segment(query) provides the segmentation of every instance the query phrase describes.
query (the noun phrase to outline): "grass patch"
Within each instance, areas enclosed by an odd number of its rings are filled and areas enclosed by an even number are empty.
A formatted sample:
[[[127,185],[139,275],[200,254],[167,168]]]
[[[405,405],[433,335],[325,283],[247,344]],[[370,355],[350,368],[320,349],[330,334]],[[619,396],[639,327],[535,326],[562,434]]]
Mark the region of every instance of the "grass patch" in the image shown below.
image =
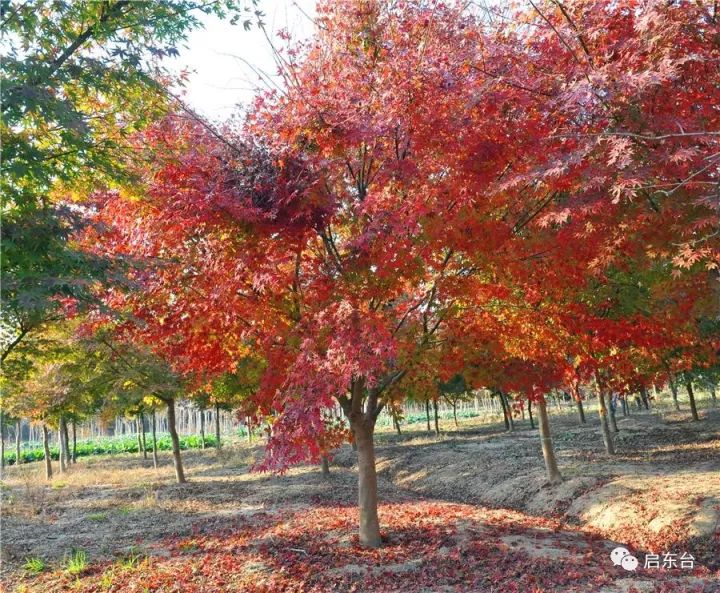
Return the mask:
[[[99,581],[99,586],[101,590],[108,590],[112,588],[115,578],[115,571],[113,566],[102,574]]]
[[[101,522],[107,520],[107,514],[103,512],[97,512],[99,513],[94,513],[87,515],[87,519],[91,521],[97,522]]]
[[[40,558],[36,557],[32,557],[27,559],[23,567],[26,571],[34,575],[36,575],[44,571],[46,567],[45,562]]]
[[[87,554],[82,550],[73,550],[68,557],[67,555],[64,563],[67,574],[78,575],[85,571],[88,565]]]
[[[122,569],[131,570],[137,569],[145,559],[145,555],[135,548],[132,548],[125,557],[120,560],[118,564]]]

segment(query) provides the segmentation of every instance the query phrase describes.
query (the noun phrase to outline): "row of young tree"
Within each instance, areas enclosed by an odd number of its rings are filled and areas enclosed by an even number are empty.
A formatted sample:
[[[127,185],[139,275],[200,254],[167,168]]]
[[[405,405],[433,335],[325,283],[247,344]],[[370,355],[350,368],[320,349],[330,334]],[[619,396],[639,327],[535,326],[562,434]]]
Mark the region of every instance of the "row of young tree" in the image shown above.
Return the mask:
[[[0,412],[4,463],[5,425],[14,425],[15,441],[15,464],[22,461],[19,424],[24,420],[41,428],[46,478],[51,480],[53,473],[50,446],[53,431],[57,436],[60,473],[76,462],[78,424],[92,420],[103,427],[102,433],[111,433],[118,419],[128,419],[135,424],[133,433],[138,440],[138,449],[146,460],[151,452],[154,466],[158,465],[158,431],[169,432],[177,479],[180,483],[185,481],[181,457],[180,427],[190,423],[191,413],[183,407],[178,408],[178,400],[191,401],[194,409],[202,412],[192,417],[193,429],[197,429],[203,449],[207,435],[214,434],[213,445],[220,449],[222,417],[231,411],[242,393],[236,383],[234,392],[229,390],[228,383],[218,382],[213,391],[188,392],[188,384],[165,363],[148,350],[112,341],[107,331],[85,331],[81,326],[85,317],[75,317],[71,322],[55,322],[18,347],[4,364],[2,408]],[[253,430],[252,422],[246,419],[245,426]]]
[[[74,209],[85,224],[67,243],[101,269],[63,299],[52,297],[54,315],[74,316],[75,334],[110,351],[92,363],[95,345],[78,365],[88,378],[73,384],[53,365],[35,369],[17,389],[25,418],[43,417],[61,394],[112,401],[118,389],[163,402],[171,419],[179,393],[219,399],[268,429],[264,470],[282,470],[291,464],[325,459],[348,438],[357,449],[361,544],[380,546],[374,443],[375,423],[383,409],[401,411],[407,399],[432,400],[439,387],[462,379],[465,389],[491,389],[509,410],[512,401],[536,412],[549,481],[561,480],[553,450],[545,395],[559,388],[579,401],[581,388],[596,394],[606,453],[613,454],[611,394],[647,393],[649,386],[681,383],[687,388],[693,420],[699,420],[692,379],[716,383],[720,312],[718,191],[720,154],[719,28],[716,10],[701,3],[627,0],[542,0],[514,12],[458,4],[359,0],[345,3],[320,2],[313,39],[274,50],[284,85],[261,92],[241,123],[215,128],[175,102],[175,111],[124,138],[126,184],[96,184]],[[8,352],[19,365],[30,334],[19,324]],[[339,405],[343,418],[327,413]],[[177,478],[185,481],[178,455]]]

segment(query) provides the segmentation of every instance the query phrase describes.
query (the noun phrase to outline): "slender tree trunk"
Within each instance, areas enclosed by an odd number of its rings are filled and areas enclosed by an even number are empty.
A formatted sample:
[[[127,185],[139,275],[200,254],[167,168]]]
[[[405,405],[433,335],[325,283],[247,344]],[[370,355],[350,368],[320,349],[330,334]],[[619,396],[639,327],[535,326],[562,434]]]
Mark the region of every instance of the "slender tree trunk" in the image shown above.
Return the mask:
[[[157,470],[158,464],[157,444],[156,429],[156,412],[153,408],[152,415],[152,424],[151,428],[152,432],[152,447],[153,467]]]
[[[360,514],[360,523],[359,532],[360,544],[365,547],[376,548],[381,545],[381,540],[377,507],[377,480],[373,436],[373,426],[369,425],[363,420],[355,420],[352,424],[353,431],[357,445],[358,469],[358,498]]]
[[[328,459],[327,455],[323,455],[321,458],[321,467],[322,475],[326,477],[330,475],[329,459]]]
[[[433,401],[434,423],[435,429],[435,433],[438,437],[440,434],[439,424],[438,409],[438,403],[437,398],[434,398]]]
[[[399,421],[395,412],[391,412],[391,416],[394,429],[395,429],[397,434],[400,435],[402,434]]]
[[[200,427],[201,443],[201,447],[204,451],[205,447],[205,411],[201,409],[200,414]]]
[[[430,408],[430,404],[429,400],[426,400],[425,405],[426,414],[427,430],[429,432],[431,432]]]
[[[16,436],[15,434],[16,440],[16,458],[15,462],[17,466],[22,463],[21,448],[21,429],[22,427],[20,419],[16,423]]]
[[[696,405],[692,383],[692,382],[688,375],[685,380],[685,383],[688,395],[693,421],[700,421]]]
[[[64,440],[66,456],[66,467],[69,468],[71,460],[70,439],[68,425],[67,420],[63,417],[62,422],[64,436]]]
[[[172,444],[172,452],[173,454],[176,479],[178,483],[185,483],[186,481],[182,464],[180,445],[178,434],[176,427],[175,400],[174,398],[166,400],[168,427],[170,433]]]
[[[144,453],[142,441],[142,434],[141,425],[139,417],[137,417],[135,423],[136,431],[136,435],[138,447],[138,453],[142,455]]]
[[[452,405],[452,406],[454,422],[455,427],[458,428],[459,424],[458,425],[457,412],[457,402],[453,400]]]
[[[60,473],[65,473],[67,469],[67,450],[65,444],[65,437],[63,427],[63,420],[61,417],[60,423],[58,429],[59,451],[59,459]]]
[[[218,450],[221,448],[220,429],[220,408],[219,404],[216,404],[215,409],[215,425],[216,447]]]
[[[0,477],[5,467],[5,430],[4,413],[0,410]]]
[[[532,400],[528,400],[528,411],[531,428],[532,429],[536,428],[535,427],[535,426],[532,413]]]
[[[582,400],[578,397],[576,400],[576,404],[579,416],[580,422],[580,424],[586,424],[586,420],[584,410],[583,404]]]
[[[148,457],[147,449],[146,434],[146,429],[145,418],[144,413],[140,413],[140,423],[142,440],[142,444],[143,456],[146,461]]]
[[[43,424],[42,428],[43,434],[43,444],[45,465],[46,475],[46,479],[49,480],[53,478],[52,464],[50,448],[49,443],[49,431],[47,425]]]
[[[623,415],[625,417],[629,416],[628,415],[628,406],[626,396],[621,397],[621,403]]]
[[[556,484],[562,481],[562,477],[558,468],[551,435],[545,398],[543,396],[537,403],[542,451],[545,463],[548,479],[551,484]]]
[[[717,397],[716,388],[715,384],[710,386],[710,391],[712,406],[715,407],[717,406]]]
[[[72,464],[77,464],[77,432],[76,421],[74,418],[71,422],[72,445],[70,455],[70,459]]]
[[[642,386],[640,392],[642,403],[646,410],[650,410],[649,402],[649,398],[647,388],[644,386]]]
[[[609,430],[608,421],[608,411],[607,409],[605,395],[602,390],[598,386],[599,412],[602,435],[607,454],[611,455],[615,454],[614,444]]]
[[[506,411],[509,425],[509,430],[514,432],[514,421],[512,411],[512,409],[510,405],[509,400],[504,392],[500,391],[500,396],[504,403],[504,407]]]
[[[248,441],[249,444],[252,444],[252,428],[251,419],[248,417],[246,417],[246,425]]]
[[[506,431],[510,431],[510,425],[508,417],[509,416],[507,410],[505,402],[502,394],[498,389],[497,396],[499,400],[503,415],[504,422]]]
[[[680,407],[678,397],[678,393],[676,381],[673,377],[672,373],[668,373],[668,378],[674,404],[676,411],[680,411]]]
[[[609,409],[610,417],[610,419],[613,432],[618,433],[619,429],[617,425],[616,416],[616,406],[612,404],[612,401]]]

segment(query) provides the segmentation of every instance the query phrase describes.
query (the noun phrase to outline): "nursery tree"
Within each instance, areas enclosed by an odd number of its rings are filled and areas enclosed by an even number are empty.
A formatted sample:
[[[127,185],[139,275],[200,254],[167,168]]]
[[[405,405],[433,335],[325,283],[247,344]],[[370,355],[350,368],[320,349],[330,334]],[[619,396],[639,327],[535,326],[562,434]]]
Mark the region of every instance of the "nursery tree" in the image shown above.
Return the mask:
[[[469,383],[515,393],[536,402],[549,481],[560,480],[549,431],[544,395],[564,385],[571,368],[576,380],[610,382],[613,372],[635,378],[638,357],[663,342],[663,332],[683,311],[682,290],[716,266],[712,227],[718,215],[706,202],[714,154],[717,111],[709,108],[715,93],[712,24],[700,6],[678,13],[674,3],[651,3],[628,10],[609,0],[577,0],[564,4],[547,0],[516,17],[533,26],[494,30],[461,9],[439,3],[401,4],[378,2],[320,4],[317,36],[304,47],[276,53],[286,88],[259,96],[242,129],[215,130],[185,117],[169,117],[132,140],[136,150],[147,157],[133,200],[112,190],[95,194],[96,224],[82,239],[97,257],[122,255],[143,262],[128,275],[141,290],[105,292],[105,305],[130,313],[120,332],[123,341],[143,343],[197,389],[237,370],[237,362],[256,352],[265,364],[247,408],[272,424],[264,469],[323,457],[331,439],[323,411],[339,402],[358,451],[361,544],[380,545],[373,435],[378,413],[401,401],[403,380],[445,380],[467,369]],[[668,305],[651,309],[623,308],[626,296],[606,293],[618,287],[612,270],[631,260],[642,269],[666,265],[668,284],[654,282],[651,302]],[[683,83],[676,122],[675,87]],[[684,247],[668,251],[678,233]],[[438,348],[450,354],[438,363]]]

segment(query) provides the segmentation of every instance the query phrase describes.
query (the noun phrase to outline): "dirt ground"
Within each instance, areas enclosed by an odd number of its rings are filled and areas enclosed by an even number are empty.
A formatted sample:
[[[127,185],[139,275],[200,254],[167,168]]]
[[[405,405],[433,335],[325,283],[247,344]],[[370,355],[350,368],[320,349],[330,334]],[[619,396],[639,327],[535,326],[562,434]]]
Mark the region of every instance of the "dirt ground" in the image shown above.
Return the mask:
[[[2,579],[7,591],[419,591],[423,593],[539,591],[548,592],[713,591],[720,591],[720,411],[708,410],[700,423],[692,423],[685,414],[636,413],[619,421],[618,454],[610,460],[603,451],[598,422],[588,413],[588,425],[579,426],[574,415],[556,413],[550,418],[564,483],[550,487],[545,481],[537,431],[520,421],[512,434],[499,425],[469,421],[437,438],[421,430],[378,434],[377,451],[382,522],[387,545],[372,555],[361,550],[356,543],[356,483],[354,453],[348,445],[335,455],[330,478],[323,478],[316,467],[300,467],[278,476],[248,472],[261,450],[237,443],[220,451],[183,452],[189,484],[174,485],[170,456],[162,454],[160,470],[138,456],[81,458],[75,468],[46,485],[40,463],[8,468],[2,484]],[[643,569],[645,553],[693,554],[695,570]],[[608,554],[616,545],[624,545],[641,561],[634,573],[613,565]],[[68,577],[62,566],[71,550],[86,550],[90,567],[80,576]],[[28,558],[41,558],[48,568],[36,577],[22,567]]]

